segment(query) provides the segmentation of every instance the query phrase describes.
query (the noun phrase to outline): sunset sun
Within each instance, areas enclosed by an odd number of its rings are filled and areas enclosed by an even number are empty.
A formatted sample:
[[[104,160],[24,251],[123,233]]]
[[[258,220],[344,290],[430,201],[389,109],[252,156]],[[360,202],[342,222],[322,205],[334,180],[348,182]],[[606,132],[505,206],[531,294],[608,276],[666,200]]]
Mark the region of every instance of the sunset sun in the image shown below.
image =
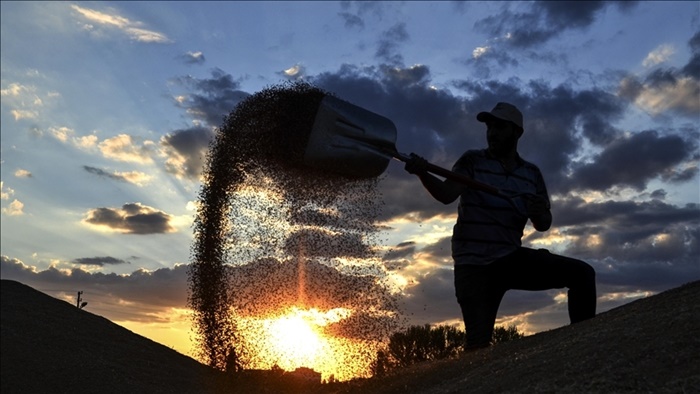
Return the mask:
[[[318,327],[300,314],[287,315],[269,322],[270,343],[275,350],[293,360],[306,361],[312,361],[317,356],[324,346],[324,341],[318,332]]]
[[[293,307],[274,317],[262,319],[241,318],[244,346],[258,357],[253,362],[252,368],[268,369],[275,365],[287,371],[292,371],[300,367],[310,368],[322,374],[325,380],[332,375],[340,379],[348,379],[365,373],[366,363],[361,362],[370,346],[366,343],[331,335],[326,332],[329,325],[339,322],[351,316],[353,311],[343,308],[337,308],[325,311]]]

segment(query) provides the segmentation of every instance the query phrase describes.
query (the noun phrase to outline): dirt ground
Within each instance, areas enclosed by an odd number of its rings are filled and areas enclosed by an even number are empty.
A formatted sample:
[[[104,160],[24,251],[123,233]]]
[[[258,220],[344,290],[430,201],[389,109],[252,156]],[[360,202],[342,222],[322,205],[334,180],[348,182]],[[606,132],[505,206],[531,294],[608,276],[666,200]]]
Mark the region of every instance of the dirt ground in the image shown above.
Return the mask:
[[[10,393],[147,393],[151,394],[170,393],[296,393],[587,393],[700,393],[700,335],[700,280],[657,295],[636,301],[601,314],[591,320],[469,353],[458,359],[429,362],[401,370],[387,377],[311,386],[250,381],[233,385],[220,374],[190,358],[93,314],[14,281],[1,280],[1,393]]]

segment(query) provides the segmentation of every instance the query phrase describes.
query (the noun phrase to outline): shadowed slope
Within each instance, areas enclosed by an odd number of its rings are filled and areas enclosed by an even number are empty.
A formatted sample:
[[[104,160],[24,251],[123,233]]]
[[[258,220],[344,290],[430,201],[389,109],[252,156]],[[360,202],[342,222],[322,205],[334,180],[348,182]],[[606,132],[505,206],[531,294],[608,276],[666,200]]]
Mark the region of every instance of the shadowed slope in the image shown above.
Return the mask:
[[[16,281],[1,280],[1,356],[2,373],[1,392],[5,394],[14,393],[174,393],[199,393],[212,391],[214,371],[193,359],[126,329],[104,318],[38,291]]]
[[[415,366],[401,371],[396,375],[363,384],[344,392],[403,393],[599,393],[700,393],[700,296],[700,280],[647,298],[638,300],[598,315],[593,319],[574,325],[563,327],[467,354],[457,360],[442,360]]]
[[[459,359],[428,362],[398,371],[393,376],[337,383],[303,388],[274,385],[266,381],[223,387],[218,392],[287,393],[522,393],[700,393],[700,364],[696,361],[700,350],[700,280],[616,308],[577,325],[563,327],[467,354]],[[2,393],[200,393],[205,394],[217,392],[214,383],[218,374],[192,359],[68,303],[54,298],[14,281],[1,280]]]

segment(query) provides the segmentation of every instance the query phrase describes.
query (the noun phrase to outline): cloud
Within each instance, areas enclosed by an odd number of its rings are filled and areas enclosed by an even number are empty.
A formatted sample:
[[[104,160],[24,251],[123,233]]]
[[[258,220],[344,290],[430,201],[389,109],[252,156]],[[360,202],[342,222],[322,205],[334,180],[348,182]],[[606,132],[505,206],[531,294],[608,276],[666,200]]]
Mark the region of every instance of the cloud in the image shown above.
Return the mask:
[[[437,164],[449,168],[464,150],[485,147],[484,127],[473,118],[479,111],[488,110],[505,97],[524,111],[526,132],[518,147],[522,156],[541,167],[553,198],[555,229],[547,233],[532,232],[523,240],[526,245],[546,248],[589,261],[600,271],[600,288],[613,288],[622,292],[653,291],[671,287],[700,276],[697,270],[697,241],[698,205],[676,206],[663,202],[664,190],[647,188],[653,180],[681,183],[698,180],[698,127],[691,125],[661,130],[622,130],[617,125],[629,111],[628,98],[599,88],[576,88],[569,84],[551,85],[540,80],[523,81],[513,78],[508,81],[463,79],[452,82],[461,95],[431,88],[431,70],[426,66],[404,68],[386,64],[373,67],[342,66],[337,72],[319,74],[310,80],[346,100],[391,119],[399,130],[395,146],[402,152],[417,152]],[[450,273],[437,270],[435,264],[450,264],[449,237],[422,248],[411,242],[401,243],[387,252],[383,259],[385,267],[413,280],[404,291],[413,298],[407,304],[417,321],[433,313],[446,319],[455,317]],[[434,201],[415,178],[404,173],[402,164],[392,161],[378,186],[386,204],[381,220],[422,222],[432,218],[455,218],[456,204],[444,205]],[[523,317],[523,322],[541,327],[535,317],[542,313],[566,314],[566,308],[555,299],[560,292],[554,291],[520,295],[510,301],[504,299],[503,316],[538,310],[530,317]],[[636,201],[621,192],[632,189],[652,200]],[[598,199],[586,201],[572,196],[593,191],[598,193]],[[600,199],[601,194],[627,200],[617,201]],[[653,284],[655,275],[661,279]],[[557,149],[542,149],[546,145]]]
[[[56,139],[64,143],[68,142],[69,140],[75,133],[73,129],[66,127],[49,127],[47,130],[48,133]]]
[[[647,57],[643,60],[642,65],[645,67],[651,67],[665,62],[676,52],[674,46],[669,44],[662,44],[647,55]]]
[[[132,21],[125,17],[118,15],[116,11],[111,11],[111,13],[102,12],[91,9],[81,7],[77,5],[71,5],[71,8],[77,12],[82,17],[91,23],[95,23],[102,26],[115,29],[125,34],[131,39],[135,41],[149,43],[170,43],[174,42],[164,34],[156,31],[146,29],[142,27],[143,23],[138,21]],[[84,29],[90,31],[94,30],[95,26],[87,23],[83,25]]]
[[[384,2],[350,1],[340,1],[340,6],[342,11],[337,14],[344,22],[345,27],[349,29],[357,29],[361,30],[366,26],[365,18],[372,17],[378,20],[382,20],[386,11],[387,7],[392,4]]]
[[[0,181],[0,199],[5,200],[9,200],[10,196],[14,195],[15,191],[9,187],[5,188],[4,183],[4,181]]]
[[[362,18],[357,15],[347,12],[339,12],[338,14],[344,22],[345,28],[354,28],[356,27],[360,29],[364,28],[365,24]]]
[[[613,201],[587,202],[580,198],[571,197],[553,202],[554,225],[566,239],[559,253],[592,262],[599,273],[598,282],[603,285],[624,286],[624,290],[640,290],[656,291],[677,286],[688,281],[700,278],[700,271],[697,265],[697,257],[700,252],[700,206],[696,203],[679,206],[666,203],[658,199],[640,202],[630,201]]]
[[[200,127],[194,127],[189,129],[177,130],[162,137],[160,141],[162,153],[167,157],[165,165],[167,171],[180,179],[198,180],[203,170],[204,161],[208,152],[209,145],[214,136],[214,132],[210,128]]]
[[[170,313],[172,309],[186,309],[188,289],[187,276],[187,265],[177,264],[172,268],[162,268],[154,271],[136,270],[126,275],[91,273],[78,268],[67,270],[60,270],[52,266],[44,271],[25,264],[21,260],[3,255],[0,259],[0,274],[4,280],[15,280],[55,297],[74,303],[77,291],[83,291],[82,298],[90,303],[88,307],[91,312],[105,316],[114,322],[125,322],[167,323],[174,315]]]
[[[656,69],[643,78],[631,74],[620,81],[618,92],[619,96],[629,100],[653,116],[657,116],[670,110],[679,115],[688,117],[695,120],[700,116],[700,71],[700,31],[689,40],[688,45],[691,50],[691,57],[686,65],[680,69],[673,68],[661,69]],[[653,59],[661,59],[660,54]]]
[[[14,174],[15,177],[22,178],[30,178],[32,177],[32,173],[30,171],[23,169],[17,169]]]
[[[87,212],[84,222],[90,225],[97,226],[120,232],[124,234],[136,234],[140,235],[169,233],[177,231],[171,224],[173,217],[166,213],[151,207],[143,205],[139,203],[128,203],[119,208],[99,208],[93,209]]]
[[[692,52],[691,58],[687,64],[681,69],[682,74],[689,76],[697,80],[700,79],[700,30],[689,40],[688,44]]]
[[[0,97],[2,97],[2,105],[12,108],[10,112],[16,121],[24,119],[37,119],[40,113],[39,110],[44,106],[44,102],[41,97],[37,94],[37,88],[34,86],[28,86],[17,83],[11,83],[5,88],[0,90]]]
[[[105,256],[103,257],[92,257],[78,258],[71,261],[74,264],[83,265],[87,265],[103,267],[106,265],[112,265],[129,264],[129,262],[124,260],[119,259],[109,256]]]
[[[306,75],[306,67],[300,64],[295,64],[295,65],[283,71],[279,74],[288,80],[298,80],[303,79]]]
[[[398,51],[399,45],[409,40],[409,35],[406,28],[406,24],[403,22],[399,22],[382,33],[377,46],[377,50],[375,54],[375,57],[380,60],[391,64],[402,65],[403,63],[403,57]]]
[[[204,54],[200,51],[192,52],[190,51],[180,56],[180,59],[186,64],[202,64],[206,61]]]
[[[121,172],[117,171],[109,172],[98,168],[84,165],[83,169],[90,173],[94,174],[98,176],[122,182],[132,183],[138,186],[143,186],[151,181],[151,176],[142,172],[137,171]]]
[[[415,242],[410,241],[400,243],[385,253],[382,260],[387,261],[396,260],[412,256],[416,249]]]
[[[139,138],[125,134],[121,134],[114,137],[106,139],[99,143],[98,147],[105,158],[125,162],[131,162],[143,164],[148,164],[153,162],[152,157],[157,150],[154,142],[149,140],[139,141]]]
[[[443,269],[437,269],[425,272],[418,278],[414,279],[407,287],[404,291],[401,303],[406,314],[409,324],[418,325],[443,321],[461,319],[461,314],[454,291],[454,273],[450,266]]]
[[[199,93],[191,93],[185,96],[176,97],[175,102],[177,106],[185,109],[195,120],[202,121],[213,127],[217,127],[221,125],[224,116],[229,114],[239,102],[246,98],[249,94],[240,90],[240,83],[234,80],[231,75],[217,68],[212,71],[212,77],[208,79],[200,79],[189,76],[175,78],[173,82],[177,84]]]
[[[623,80],[620,85],[620,95],[631,100],[638,106],[650,114],[655,116],[671,110],[690,117],[696,117],[700,112],[700,103],[697,99],[700,95],[700,80],[687,77],[676,78],[668,74],[656,73],[649,76],[646,81],[642,82],[632,76]]]
[[[65,144],[71,144],[76,147],[83,150],[90,150],[96,146],[98,139],[97,135],[75,136],[75,130],[64,126],[51,126],[44,130],[35,126],[30,131],[33,135],[41,138],[45,135],[48,135]]]
[[[19,216],[24,214],[24,204],[20,201],[16,199],[15,198],[6,208],[2,208],[2,213],[3,213],[9,216]]]
[[[622,130],[615,125],[628,111],[628,99],[598,88],[576,89],[568,84],[550,85],[543,81],[521,81],[514,78],[506,82],[491,80],[456,80],[452,84],[463,96],[432,88],[430,68],[421,65],[407,68],[384,65],[368,67],[344,65],[336,73],[323,73],[310,78],[312,82],[350,102],[389,118],[395,123],[398,131],[396,146],[400,152],[416,152],[435,164],[449,168],[465,150],[485,147],[484,125],[475,120],[476,113],[489,109],[505,98],[517,105],[525,115],[525,134],[518,145],[521,155],[539,166],[545,177],[550,194],[564,196],[575,191],[593,190],[605,193],[618,193],[626,187],[643,192],[651,180],[686,182],[697,179],[698,167],[695,153],[698,129],[691,126],[676,130],[652,131]],[[382,220],[405,217],[418,221],[455,215],[455,204],[444,205],[434,201],[415,178],[405,173],[402,164],[392,160],[379,186],[384,201],[391,201],[382,212]],[[557,149],[542,149],[543,146],[555,146]]]
[[[369,247],[364,242],[361,234],[348,232],[344,233],[334,233],[318,229],[302,229],[293,232],[286,237],[284,249],[287,255],[295,256],[301,254],[311,257],[317,257],[334,258],[338,257],[349,258],[367,258],[371,256],[372,252]]]
[[[262,317],[275,316],[293,306],[303,306],[308,309],[315,308],[322,311],[338,308],[344,308],[353,311],[352,317],[328,327],[330,331],[342,336],[366,338],[388,334],[397,321],[389,315],[397,310],[396,297],[389,292],[381,276],[347,273],[320,263],[313,258],[279,262],[274,259],[262,259],[240,266],[230,266],[231,289],[233,306],[244,316]]]
[[[571,178],[571,188],[575,190],[595,190],[602,191],[617,187],[630,187],[640,191],[644,189],[649,181],[670,172],[678,172],[675,169],[693,159],[696,154],[697,144],[691,139],[684,139],[678,135],[660,135],[657,131],[648,130],[617,139],[611,143],[602,153],[591,159],[589,163],[578,165],[574,164],[573,174]],[[697,175],[697,166],[693,166],[695,173]]]
[[[500,42],[508,47],[516,49],[523,49],[535,47],[557,37],[567,30],[587,28],[593,24],[597,15],[601,13],[605,8],[615,5],[622,11],[630,10],[638,3],[634,1],[587,2],[565,2],[537,1],[532,3],[530,7],[523,12],[512,11],[513,5],[509,3],[503,6],[501,11],[496,14],[475,22],[475,28],[493,37],[501,38]]]

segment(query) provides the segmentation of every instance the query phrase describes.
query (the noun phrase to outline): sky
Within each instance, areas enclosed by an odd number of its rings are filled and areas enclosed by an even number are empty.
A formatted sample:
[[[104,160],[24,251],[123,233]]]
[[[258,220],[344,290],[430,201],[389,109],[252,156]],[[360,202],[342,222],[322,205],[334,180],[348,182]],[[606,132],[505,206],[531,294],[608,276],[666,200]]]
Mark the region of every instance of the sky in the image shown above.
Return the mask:
[[[188,355],[193,355],[187,272],[193,240],[193,222],[208,146],[223,118],[243,99],[271,85],[303,80],[393,121],[398,131],[396,145],[400,152],[414,152],[448,169],[465,150],[485,148],[485,126],[474,117],[501,101],[513,103],[523,111],[525,131],[518,148],[522,157],[541,168],[552,200],[553,226],[548,232],[538,233],[528,224],[522,244],[581,259],[596,268],[599,313],[700,278],[700,5],[696,2],[421,2],[272,2],[2,2],[1,6],[1,275],[75,304],[79,290],[87,310]],[[399,161],[392,161],[378,184],[385,205],[380,218],[384,227],[382,269],[401,285],[402,306],[411,324],[459,324],[461,315],[454,294],[449,241],[457,207],[436,202]],[[501,304],[497,324],[514,324],[528,335],[568,325],[565,288],[539,292],[510,291]]]

